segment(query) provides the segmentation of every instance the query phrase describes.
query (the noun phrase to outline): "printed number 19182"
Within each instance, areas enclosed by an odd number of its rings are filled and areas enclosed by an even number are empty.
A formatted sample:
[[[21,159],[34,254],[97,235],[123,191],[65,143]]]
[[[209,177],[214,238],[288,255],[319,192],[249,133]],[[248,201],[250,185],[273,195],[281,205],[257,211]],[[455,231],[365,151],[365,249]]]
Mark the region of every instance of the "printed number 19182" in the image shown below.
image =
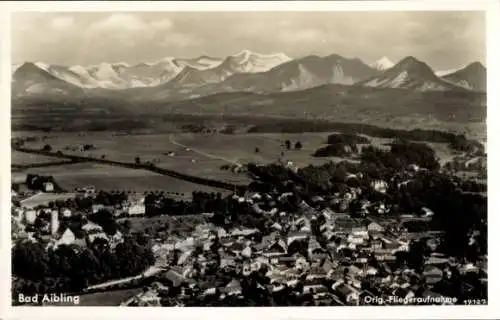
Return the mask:
[[[487,303],[486,299],[466,299],[464,302],[465,305],[486,305]]]

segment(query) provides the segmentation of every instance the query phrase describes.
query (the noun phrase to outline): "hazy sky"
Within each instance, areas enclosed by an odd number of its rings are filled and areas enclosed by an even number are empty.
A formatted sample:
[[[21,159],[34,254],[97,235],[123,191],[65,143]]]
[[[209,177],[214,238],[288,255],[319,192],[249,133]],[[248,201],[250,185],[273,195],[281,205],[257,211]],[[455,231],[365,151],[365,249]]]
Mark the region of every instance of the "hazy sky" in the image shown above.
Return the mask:
[[[369,64],[382,56],[386,56],[395,62],[410,54],[426,62],[436,70],[455,68],[473,61],[480,61],[485,65],[485,14],[480,12],[258,12],[144,13],[123,12],[87,13],[31,13],[25,12],[12,14],[12,61],[17,64],[26,61],[41,61],[49,63],[67,65],[86,65],[104,62],[153,62],[168,56],[189,58],[203,55],[222,57],[247,49],[260,53],[283,52],[293,58],[311,54],[324,55],[335,53],[347,57],[357,57]]]

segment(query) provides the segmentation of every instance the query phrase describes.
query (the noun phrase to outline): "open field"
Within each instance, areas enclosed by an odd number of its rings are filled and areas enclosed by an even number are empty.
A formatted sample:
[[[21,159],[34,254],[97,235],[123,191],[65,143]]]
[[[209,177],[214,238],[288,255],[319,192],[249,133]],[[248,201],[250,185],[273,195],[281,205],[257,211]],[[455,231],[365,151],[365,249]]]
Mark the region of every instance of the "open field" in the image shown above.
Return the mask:
[[[332,157],[318,158],[310,156],[317,149],[325,145],[327,138],[330,133],[307,133],[285,134],[262,134],[225,135],[211,135],[183,134],[175,135],[177,141],[190,146],[194,149],[212,153],[225,158],[243,163],[250,162],[267,163],[279,160],[281,152],[284,152],[283,161],[292,161],[296,166],[301,167],[311,164],[316,165],[331,161],[339,161],[343,159]],[[424,142],[435,150],[438,157],[443,164],[448,161],[453,157],[453,153],[445,143],[440,143]],[[371,141],[373,145],[384,148],[384,144],[391,143],[394,139],[382,138],[376,138],[367,136]],[[292,150],[286,150],[283,146],[284,140],[290,140],[292,144]],[[302,150],[293,150],[293,146],[299,140],[302,145]],[[255,147],[259,147],[259,153],[255,153]]]
[[[285,162],[292,161],[296,165],[300,167],[312,164],[321,164],[333,159],[329,158],[315,158],[311,156],[315,149],[323,145],[329,133],[303,133],[299,134],[251,134],[217,135],[181,134],[175,136],[175,140],[183,144],[191,146],[194,150],[198,150],[212,154],[242,164],[250,162],[261,163],[269,163],[278,161],[280,159]],[[303,148],[300,150],[293,150],[293,147],[296,141],[301,141]],[[285,140],[290,140],[292,144],[292,150],[288,150],[283,146]],[[259,148],[259,153],[255,152],[255,148]]]
[[[87,163],[80,163],[53,167],[39,168],[35,168],[25,171],[29,173],[53,176],[59,185],[66,190],[73,190],[76,188],[91,185],[95,186],[97,190],[121,190],[137,192],[160,190],[168,192],[174,192],[183,193],[190,197],[192,191],[221,192],[226,191],[192,183],[147,171]]]
[[[218,159],[216,159],[190,151],[187,151],[186,148],[175,144],[171,142],[168,134],[128,135],[115,135],[111,133],[103,132],[84,134],[73,133],[48,134],[48,138],[44,141],[31,142],[26,143],[26,147],[38,149],[43,147],[44,144],[50,144],[53,150],[60,150],[66,154],[82,156],[89,156],[98,158],[104,155],[106,159],[124,162],[134,162],[136,157],[140,157],[142,163],[150,161],[159,167],[178,171],[182,173],[229,182],[238,183],[245,183],[249,182],[246,176],[225,171],[221,171],[219,167],[228,162]],[[84,145],[85,144],[92,144],[96,149],[85,151],[75,151],[65,149],[68,147],[75,147]],[[169,156],[168,152],[173,152],[173,155]]]
[[[284,162],[291,161],[299,168],[310,164],[317,165],[330,161],[339,161],[343,159],[333,157],[317,158],[310,155],[317,149],[325,145],[327,137],[331,132],[315,133],[265,133],[217,134],[188,133],[119,135],[109,132],[94,132],[86,134],[69,133],[49,134],[44,141],[26,143],[28,148],[40,148],[45,144],[50,144],[54,150],[63,150],[64,153],[82,156],[92,156],[98,158],[103,155],[109,160],[133,162],[137,156],[142,162],[151,161],[158,167],[177,171],[185,174],[234,183],[243,184],[251,182],[243,172],[238,174],[220,169],[222,165],[244,164],[250,162],[266,164],[280,160]],[[112,167],[93,164],[73,164],[47,168],[30,169],[30,173],[53,175],[63,188],[70,190],[90,183],[103,190],[128,189],[140,192],[147,190],[162,190],[174,192],[189,193],[193,190],[212,190],[208,187],[203,187],[146,171]],[[445,143],[426,143],[435,149],[442,164],[454,155]],[[65,150],[71,146],[80,146],[91,143],[96,149],[87,151],[77,151]],[[381,147],[393,139],[369,137],[374,145]],[[292,150],[287,150],[283,145],[286,140],[291,140]],[[297,141],[301,141],[302,149],[298,150],[292,149]],[[254,151],[259,147],[259,152]]]
[[[35,154],[33,154],[12,150],[11,153],[11,164],[14,165],[25,165],[36,164],[56,162],[62,161],[60,159],[53,157]]]

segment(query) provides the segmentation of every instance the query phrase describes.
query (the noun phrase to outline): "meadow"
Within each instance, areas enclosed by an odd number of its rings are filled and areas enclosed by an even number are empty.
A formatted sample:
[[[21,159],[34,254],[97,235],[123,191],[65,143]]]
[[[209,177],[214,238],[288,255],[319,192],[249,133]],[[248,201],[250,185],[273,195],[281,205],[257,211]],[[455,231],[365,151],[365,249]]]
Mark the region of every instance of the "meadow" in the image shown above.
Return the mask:
[[[11,165],[23,165],[38,164],[56,162],[62,161],[61,160],[55,157],[45,156],[43,155],[33,154],[12,150],[11,153]]]
[[[245,185],[251,181],[245,173],[235,173],[229,170],[220,170],[223,165],[230,166],[252,162],[262,164],[280,161],[286,163],[290,161],[296,166],[319,165],[329,161],[341,161],[343,158],[329,157],[312,157],[314,150],[326,145],[327,136],[333,132],[303,133],[246,133],[224,134],[187,133],[151,134],[118,134],[110,132],[93,132],[84,134],[78,133],[49,133],[43,141],[27,142],[26,148],[40,148],[49,143],[53,151],[61,151],[66,154],[95,157],[124,162],[134,162],[138,156],[141,163],[152,162],[155,166],[195,176]],[[154,173],[149,171],[87,163],[81,163],[29,169],[24,172],[53,176],[63,189],[70,190],[87,185],[93,185],[100,190],[129,190],[137,192],[152,190],[161,190],[169,192],[190,194],[194,190],[213,192],[218,190]],[[445,143],[427,143],[435,149],[441,163],[448,161],[454,154]],[[373,145],[384,148],[393,139],[368,137]],[[31,155],[13,151],[13,159],[20,159],[27,163]],[[85,152],[74,149],[90,143],[94,148]],[[44,156],[33,156],[33,161],[42,161]],[[292,142],[290,151],[285,146],[285,140]],[[294,149],[296,141],[300,141],[302,148]]]
[[[40,168],[35,168],[25,171],[28,173],[53,176],[61,188],[69,191],[92,184],[98,190],[111,191],[115,190],[136,192],[157,191],[155,190],[184,194],[186,198],[191,196],[192,191],[219,192],[225,191],[214,188],[200,185],[173,178],[168,176],[158,174],[145,170],[140,170],[87,163],[74,164]]]

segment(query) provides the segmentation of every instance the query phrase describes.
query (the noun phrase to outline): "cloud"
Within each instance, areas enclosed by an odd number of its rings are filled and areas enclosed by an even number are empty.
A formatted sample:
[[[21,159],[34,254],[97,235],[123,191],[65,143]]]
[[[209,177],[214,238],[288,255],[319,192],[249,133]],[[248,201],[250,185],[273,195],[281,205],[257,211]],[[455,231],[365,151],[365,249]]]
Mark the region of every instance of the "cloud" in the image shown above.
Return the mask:
[[[119,31],[136,32],[141,32],[145,31],[154,32],[160,30],[170,29],[173,25],[172,21],[166,18],[159,20],[154,20],[150,22],[146,22],[138,16],[132,14],[116,13],[93,23],[88,27],[88,32],[115,32]]]
[[[304,29],[302,30],[298,30],[294,32],[282,32],[280,36],[281,40],[288,43],[296,43],[323,42],[327,40],[327,35],[320,30],[316,29]]]
[[[156,38],[157,33],[163,32],[172,28],[173,24],[170,19],[164,18],[157,20],[147,21],[138,15],[125,13],[115,13],[94,22],[89,25],[85,32],[84,36],[88,43],[101,42],[115,42],[126,47],[134,46],[149,40],[149,42]]]
[[[74,18],[70,16],[58,16],[53,19],[51,23],[51,28],[55,30],[65,30],[69,29],[73,27],[75,23]]]
[[[203,53],[222,57],[245,48],[263,53],[280,51],[294,58],[310,54],[326,55],[335,53],[348,57],[356,57],[370,61],[385,55],[395,60],[411,54],[440,69],[463,64],[466,59],[484,60],[485,15],[468,12],[386,12],[276,12],[212,13],[106,12],[67,13],[57,12],[31,12],[13,13],[11,25],[13,58],[20,61],[44,61],[62,64],[90,64],[106,61],[122,60],[138,62],[156,59],[165,55],[178,56],[194,56]],[[439,52],[437,48],[442,48],[449,53]]]
[[[142,31],[146,30],[148,26],[143,20],[138,17],[134,15],[129,14],[115,13],[106,18],[97,21],[91,24],[87,29],[87,33],[104,32],[127,31]]]
[[[154,21],[150,23],[150,25],[153,29],[157,29],[162,30],[170,29],[173,25],[172,21],[169,19],[161,19],[163,20]]]
[[[169,33],[165,38],[163,43],[161,44],[164,46],[174,46],[183,48],[198,44],[200,43],[200,40],[189,34],[183,33]]]

